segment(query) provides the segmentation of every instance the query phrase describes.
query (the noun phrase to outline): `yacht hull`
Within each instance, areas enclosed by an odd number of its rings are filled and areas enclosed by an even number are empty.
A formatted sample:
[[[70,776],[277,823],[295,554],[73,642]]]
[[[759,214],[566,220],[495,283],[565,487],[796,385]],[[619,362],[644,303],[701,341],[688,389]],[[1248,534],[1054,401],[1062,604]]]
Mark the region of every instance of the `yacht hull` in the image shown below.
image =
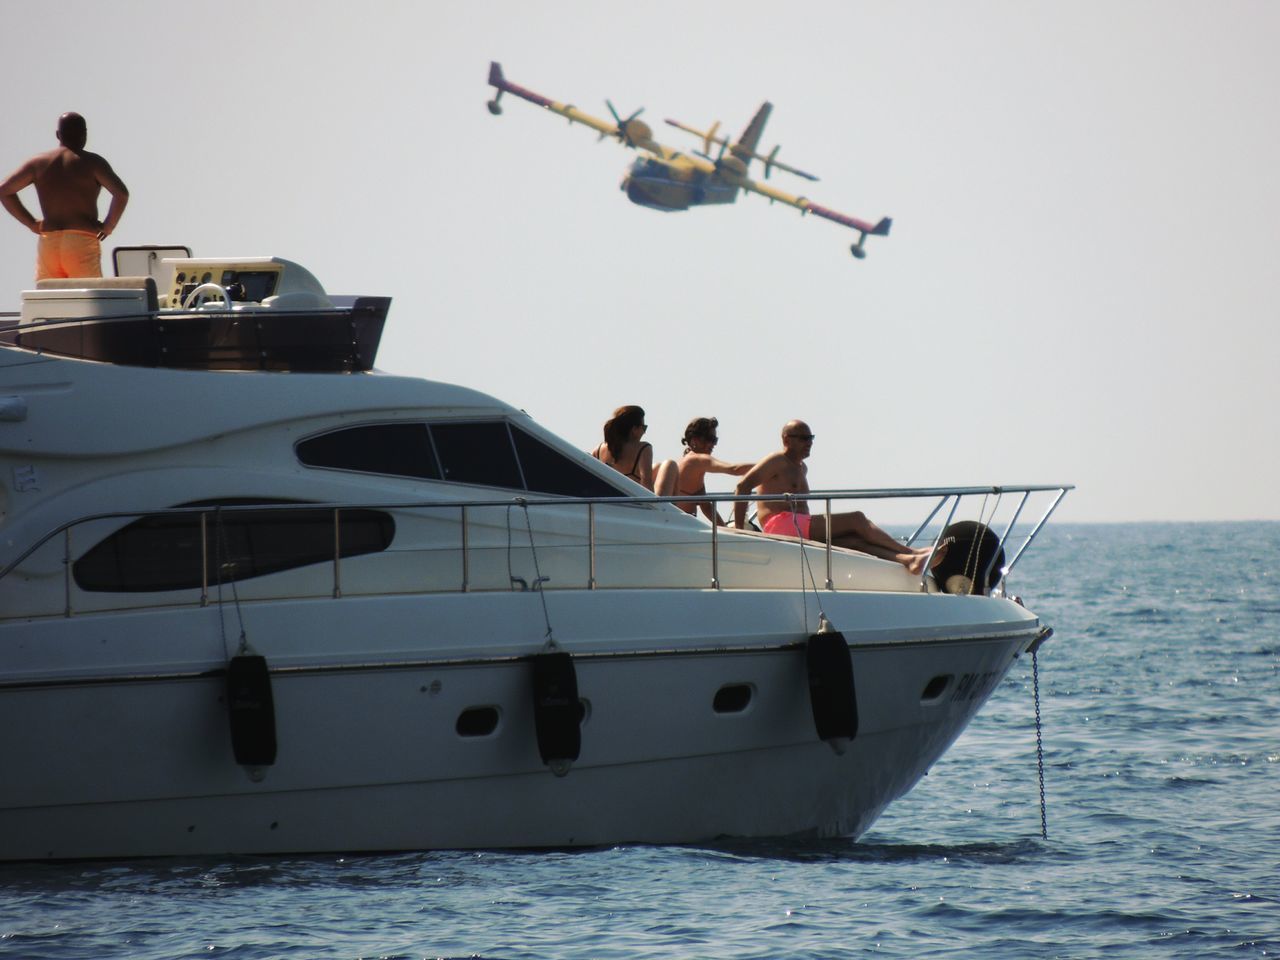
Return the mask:
[[[380,373],[371,367],[388,300],[331,296],[303,266],[277,257],[191,258],[184,248],[136,248],[145,276],[56,281],[22,294],[22,311],[0,327],[0,860],[698,842],[730,837],[859,835],[940,757],[1042,629],[1036,616],[1004,596],[1009,572],[1069,487],[1047,485],[769,493],[832,515],[901,496],[922,516],[907,541],[940,561],[930,575],[845,547],[708,525],[557,436],[516,407],[465,386]],[[1031,496],[1052,501],[1024,536],[1014,530]],[[975,512],[968,542],[955,532]]]
[[[573,655],[583,709],[580,755],[563,777],[543,765],[534,734],[531,656],[542,649],[543,614],[536,594],[362,599],[246,605],[241,612],[249,642],[270,663],[279,756],[271,766],[249,769],[236,763],[229,732],[225,679],[228,611],[178,609],[7,624],[1,641],[24,652],[0,688],[0,728],[9,731],[0,796],[0,858],[8,860],[184,855],[698,842],[727,837],[858,835],[920,778],[953,741],[1038,631],[1038,621],[1017,605],[997,598],[841,594],[822,597],[828,617],[848,628],[859,725],[852,742],[832,746],[815,733],[804,651],[805,630],[818,622],[814,597],[797,606],[795,594],[754,590],[729,599],[720,591],[549,592],[546,599],[559,646]],[[572,624],[597,623],[606,608],[618,619],[617,637],[587,634]],[[503,637],[492,629],[495,606],[518,636]],[[490,732],[461,721],[467,712],[496,721]],[[741,694],[722,703],[716,695],[727,687]],[[60,661],[80,664],[74,675],[53,665]]]

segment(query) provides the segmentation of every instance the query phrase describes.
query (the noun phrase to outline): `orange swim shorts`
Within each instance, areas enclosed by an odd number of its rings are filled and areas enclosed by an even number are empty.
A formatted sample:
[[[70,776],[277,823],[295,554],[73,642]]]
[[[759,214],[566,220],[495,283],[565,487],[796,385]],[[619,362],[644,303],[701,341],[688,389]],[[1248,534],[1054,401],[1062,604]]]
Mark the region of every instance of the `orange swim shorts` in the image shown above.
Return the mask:
[[[36,274],[36,281],[47,278],[101,277],[101,246],[96,234],[79,230],[60,230],[41,234],[38,240]]]

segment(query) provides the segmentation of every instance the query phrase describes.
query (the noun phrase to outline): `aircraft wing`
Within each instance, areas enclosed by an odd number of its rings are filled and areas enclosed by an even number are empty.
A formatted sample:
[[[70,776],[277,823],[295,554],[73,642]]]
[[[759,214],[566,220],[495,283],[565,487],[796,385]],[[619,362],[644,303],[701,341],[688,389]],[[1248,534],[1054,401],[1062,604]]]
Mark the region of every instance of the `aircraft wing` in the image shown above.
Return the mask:
[[[625,145],[661,154],[661,148],[652,141],[651,130],[642,122],[635,119],[635,114],[620,123],[606,120],[590,115],[569,104],[560,103],[506,80],[499,62],[491,62],[488,83],[497,90],[494,100],[489,101],[489,110],[495,114],[500,113],[499,98],[505,93],[518,97],[566,118],[569,122],[584,125],[596,131],[603,137],[613,137]]]
[[[858,232],[859,236],[852,246],[851,251],[856,258],[861,259],[866,255],[862,245],[867,236],[888,236],[892,223],[891,218],[885,217],[874,223],[846,215],[814,203],[802,196],[792,195],[762,183],[744,178],[740,184],[742,189],[767,197],[772,201],[780,202],[800,210],[802,214],[812,214],[850,228]]]
[[[807,178],[812,176],[776,162],[777,147],[767,157],[746,150],[747,160],[735,154],[714,161],[707,157],[684,154],[661,145],[653,139],[651,128],[637,119],[640,109],[624,120],[607,100],[606,104],[615,118],[613,122],[587,114],[571,105],[560,103],[506,80],[499,62],[491,62],[488,83],[496,89],[495,98],[487,103],[491,114],[501,114],[500,99],[505,93],[520,98],[594,130],[602,137],[614,138],[624,145],[646,152],[672,170],[672,181],[686,181],[696,175],[714,178],[722,185],[740,188],[766,197],[857,231],[858,239],[851,245],[851,251],[858,260],[865,256],[863,244],[867,236],[888,236],[892,221],[887,217],[873,223],[848,216],[813,203],[804,197],[792,195],[746,177],[746,166],[749,159],[758,158],[765,162],[766,177],[772,166]],[[673,125],[703,137],[708,147],[712,142],[735,146],[716,136],[718,125],[705,132],[670,121]],[[766,104],[758,115],[767,115]]]
[[[667,124],[683,131],[693,134],[703,140],[705,154],[711,155],[713,143],[732,149],[743,158],[758,159],[764,163],[765,176],[767,180],[773,169],[781,170],[811,181],[817,181],[819,177],[776,160],[781,145],[777,146],[768,154],[763,155],[753,150],[746,150],[732,143],[727,137],[718,135],[719,122],[714,123],[709,130],[704,131],[673,119],[665,119]]]

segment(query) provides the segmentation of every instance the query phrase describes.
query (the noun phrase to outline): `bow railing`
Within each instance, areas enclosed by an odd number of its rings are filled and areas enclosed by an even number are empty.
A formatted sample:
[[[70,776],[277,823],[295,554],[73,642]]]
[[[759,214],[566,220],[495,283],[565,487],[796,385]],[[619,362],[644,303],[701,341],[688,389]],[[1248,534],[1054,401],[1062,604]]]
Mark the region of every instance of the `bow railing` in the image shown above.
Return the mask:
[[[392,534],[383,546],[353,545],[350,529],[369,514],[445,518],[458,529],[448,535],[458,556],[454,586],[424,588],[420,592],[529,589],[529,579],[511,575],[508,582],[495,588],[493,578],[481,584],[473,574],[474,557],[481,548],[497,554],[502,548],[492,539],[479,547],[474,540],[479,525],[492,532],[503,524],[484,511],[505,510],[508,566],[516,530],[511,511],[522,511],[529,546],[536,559],[537,538],[547,536],[547,527],[535,532],[528,517],[543,511],[560,515],[559,546],[565,545],[564,514],[581,507],[586,524],[571,535],[571,549],[585,551],[585,578],[573,584],[553,583],[556,589],[600,589],[597,521],[601,511],[637,510],[673,504],[693,513],[704,502],[715,507],[762,500],[762,495],[702,494],[663,497],[517,497],[462,500],[423,500],[320,503],[210,505],[146,511],[102,512],[68,521],[44,533],[0,568],[0,591],[26,589],[15,582],[29,562],[60,540],[61,588],[62,616],[76,613],[76,593],[93,594],[73,573],[79,561],[107,538],[132,525],[145,524],[180,541],[193,573],[183,586],[106,588],[107,592],[151,594],[198,588],[201,606],[216,600],[210,589],[285,571],[331,564],[332,580],[323,592],[336,598],[344,595],[344,568],[364,556],[391,552]],[[907,488],[845,489],[767,495],[766,500],[787,503],[826,518],[825,539],[801,541],[807,551],[821,551],[826,562],[825,590],[837,590],[833,572],[834,557],[843,550],[831,540],[833,505],[847,502],[921,500],[929,504],[923,519],[901,540],[907,547],[928,544],[931,562],[943,533],[957,516],[971,516],[961,505],[978,499],[978,521],[997,537],[1002,566],[982,571],[998,590],[1073,485],[1070,484]],[[746,537],[799,541],[704,521],[681,523],[672,538],[637,537],[632,543],[621,539],[615,527],[609,537],[610,555],[629,546],[660,551],[674,547],[709,546],[708,575],[687,582],[690,587],[722,590],[722,553],[726,542],[741,544]],[[228,524],[274,521],[283,534],[305,530],[310,546],[293,559],[263,565],[237,556],[237,548],[222,546]],[[153,596],[148,604],[129,603],[130,610],[143,605],[172,605],[177,598],[161,601]],[[926,590],[930,563],[918,577],[920,590]],[[1034,499],[1038,504],[1034,519],[1023,520]],[[539,590],[548,577],[537,577],[531,587]],[[314,545],[324,539],[324,556]],[[612,587],[628,586],[614,578]],[[383,592],[366,588],[360,594]],[[96,524],[87,537],[81,532]],[[438,539],[430,549],[442,549]]]

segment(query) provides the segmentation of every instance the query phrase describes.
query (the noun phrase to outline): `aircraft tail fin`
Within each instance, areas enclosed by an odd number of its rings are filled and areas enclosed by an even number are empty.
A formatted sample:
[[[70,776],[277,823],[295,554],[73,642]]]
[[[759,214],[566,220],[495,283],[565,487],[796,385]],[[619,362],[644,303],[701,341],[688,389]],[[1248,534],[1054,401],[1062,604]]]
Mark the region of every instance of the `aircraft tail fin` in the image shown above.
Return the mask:
[[[491,61],[489,76],[488,84],[502,90],[505,80],[501,65],[497,61]]]
[[[772,109],[771,102],[764,102],[748,125],[738,142],[732,146],[732,154],[746,163],[756,156],[759,141]]]

